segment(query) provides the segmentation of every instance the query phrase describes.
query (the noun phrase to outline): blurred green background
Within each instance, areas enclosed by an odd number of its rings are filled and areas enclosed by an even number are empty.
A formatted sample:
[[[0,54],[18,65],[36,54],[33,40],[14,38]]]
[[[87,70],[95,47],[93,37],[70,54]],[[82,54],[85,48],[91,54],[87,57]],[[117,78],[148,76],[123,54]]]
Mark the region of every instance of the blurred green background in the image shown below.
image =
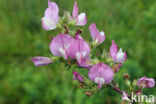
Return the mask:
[[[49,45],[50,41],[49,36],[56,34],[51,31],[44,31],[41,26],[41,19],[47,6],[47,0],[0,0],[0,104],[120,104],[121,98],[118,94],[110,89],[106,89],[101,91],[101,92],[90,97],[85,96],[82,89],[77,89],[78,85],[77,81],[73,81],[71,71],[64,70],[64,64],[60,63],[57,63],[43,67],[35,67],[29,59],[30,57],[39,56],[51,56]],[[83,37],[91,39],[89,32],[88,27],[92,22],[96,23],[98,28],[105,31],[107,37],[105,41],[100,47],[108,49],[108,52],[111,44],[111,41],[113,38],[118,45],[128,52],[128,59],[120,70],[115,77],[115,80],[120,80],[123,73],[129,73],[132,79],[141,77],[145,75],[148,77],[154,77],[156,80],[156,0],[77,0],[79,8],[79,12],[87,12],[88,22],[86,27],[84,27],[85,32],[83,33]],[[71,13],[74,4],[74,0],[55,0],[59,6],[61,16],[64,10],[71,11]],[[156,97],[156,87],[151,89],[147,89],[144,93],[148,95],[154,94]]]

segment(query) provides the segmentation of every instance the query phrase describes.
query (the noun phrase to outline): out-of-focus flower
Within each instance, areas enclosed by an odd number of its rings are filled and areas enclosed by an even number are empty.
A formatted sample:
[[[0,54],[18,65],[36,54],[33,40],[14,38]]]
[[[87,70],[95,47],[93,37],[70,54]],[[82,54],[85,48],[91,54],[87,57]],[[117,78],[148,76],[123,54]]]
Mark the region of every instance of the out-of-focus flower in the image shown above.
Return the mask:
[[[70,46],[68,50],[68,54],[70,58],[74,59],[78,59],[76,60],[78,61],[81,62],[79,61],[83,62],[83,58],[84,59],[89,56],[90,52],[90,48],[87,42],[86,42],[82,39],[79,38],[75,40]]]
[[[102,30],[100,33],[97,29],[96,25],[93,23],[89,26],[90,33],[93,40],[96,44],[101,44],[105,39],[105,34]]]
[[[137,84],[138,84],[139,87],[146,88],[153,88],[155,85],[155,80],[152,78],[146,78],[145,76],[139,79]]]
[[[68,55],[67,52],[71,44],[74,44],[72,43],[76,40],[69,35],[67,34],[60,34],[56,36],[55,36],[50,44],[50,49],[53,55],[58,56],[62,56],[65,58],[63,59],[68,59]]]
[[[42,22],[42,26],[44,30],[52,30],[56,28],[59,18],[58,12],[59,14],[59,9],[56,3],[54,2],[50,2],[50,0],[48,0],[48,7],[45,11],[44,16],[41,20]]]
[[[127,95],[126,91],[124,91],[122,97],[122,101],[126,101],[130,102],[130,99],[128,97],[128,93]],[[128,103],[130,104],[132,103]]]
[[[109,83],[113,80],[114,74],[114,73],[111,68],[107,65],[103,63],[98,63],[100,64],[97,64],[91,67],[91,68],[88,73],[89,78],[93,81],[94,81],[98,84],[98,88],[99,90],[104,83],[108,84]]]
[[[83,78],[78,72],[74,71],[72,72],[73,74],[73,80],[79,80],[77,81],[83,82]]]
[[[86,13],[80,13],[78,16],[78,9],[77,2],[75,0],[75,4],[73,8],[72,18],[75,19],[76,19],[76,25],[80,26],[84,26],[87,22],[87,20]]]
[[[51,64],[53,61],[49,58],[47,57],[37,56],[30,59],[33,61],[33,62],[35,66],[41,66]]]
[[[115,62],[122,63],[125,61],[126,61],[127,57],[127,56],[126,52],[123,52],[121,47],[119,51],[118,52],[118,47],[115,43],[113,39],[112,41],[112,45],[110,49],[110,54],[112,58],[113,58]]]

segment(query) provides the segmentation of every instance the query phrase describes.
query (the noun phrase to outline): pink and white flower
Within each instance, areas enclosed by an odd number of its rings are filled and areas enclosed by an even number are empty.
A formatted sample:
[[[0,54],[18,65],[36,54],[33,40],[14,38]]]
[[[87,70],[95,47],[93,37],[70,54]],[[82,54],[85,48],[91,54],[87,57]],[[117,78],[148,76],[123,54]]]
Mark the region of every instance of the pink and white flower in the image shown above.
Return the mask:
[[[132,104],[130,99],[128,97],[128,93],[127,95],[126,91],[124,91],[122,97],[122,101],[125,101],[129,103],[127,104]]]
[[[89,56],[90,52],[90,48],[87,42],[80,38],[77,38],[70,46],[68,50],[68,54],[70,58],[75,59],[77,59],[78,62],[83,62],[84,59]]]
[[[91,67],[91,68],[88,73],[88,75],[90,79],[98,84],[98,88],[99,90],[104,83],[108,84],[109,83],[113,80],[114,74],[114,73],[111,68],[107,65],[103,63],[98,63],[100,64],[97,64]]]
[[[54,2],[50,2],[50,0],[48,0],[48,7],[45,11],[44,16],[41,20],[42,22],[42,26],[44,30],[52,30],[56,28],[59,18],[58,12],[59,14],[59,9],[56,3]]]
[[[123,52],[121,47],[118,52],[118,47],[115,43],[113,39],[112,41],[112,45],[110,49],[110,54],[112,58],[113,58],[115,62],[122,63],[125,61],[126,61],[127,57],[127,56],[126,52]]]
[[[145,76],[141,78],[138,80],[138,86],[144,88],[153,88],[155,85],[155,80],[152,78],[146,78]]]
[[[72,44],[74,44],[72,43],[76,40],[69,35],[67,34],[60,34],[56,36],[55,36],[50,44],[50,49],[52,54],[56,56],[62,56],[65,58],[63,59],[68,59],[68,55],[67,52],[69,48],[71,45]]]
[[[87,18],[86,13],[80,13],[78,16],[78,8],[76,0],[73,8],[72,18],[75,19],[76,19],[76,25],[80,26],[84,26],[87,22]]]
[[[92,39],[95,43],[100,44],[105,40],[105,34],[102,30],[100,33],[95,24],[96,23],[92,23],[89,27],[90,32]]]

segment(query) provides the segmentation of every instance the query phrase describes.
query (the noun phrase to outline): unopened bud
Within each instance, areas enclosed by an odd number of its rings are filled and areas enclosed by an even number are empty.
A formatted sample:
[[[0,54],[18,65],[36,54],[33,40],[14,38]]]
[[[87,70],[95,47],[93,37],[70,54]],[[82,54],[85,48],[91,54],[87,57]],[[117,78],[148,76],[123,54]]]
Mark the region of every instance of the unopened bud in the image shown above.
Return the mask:
[[[126,72],[123,76],[124,81],[125,80],[129,79],[129,76]]]
[[[121,65],[120,64],[116,64],[112,66],[112,68],[115,73],[119,71]]]
[[[132,85],[135,86],[137,86],[137,80],[134,80]]]
[[[131,86],[131,84],[129,80],[126,80],[126,85]]]

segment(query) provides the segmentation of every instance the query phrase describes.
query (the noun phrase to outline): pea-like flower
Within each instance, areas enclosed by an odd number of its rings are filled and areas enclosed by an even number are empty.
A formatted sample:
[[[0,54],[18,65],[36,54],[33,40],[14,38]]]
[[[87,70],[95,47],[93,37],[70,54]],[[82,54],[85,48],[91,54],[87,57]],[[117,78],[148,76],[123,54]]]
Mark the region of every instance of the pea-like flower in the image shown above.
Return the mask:
[[[155,80],[152,78],[146,78],[146,76],[143,77],[138,80],[138,83],[137,83],[139,87],[146,88],[153,88],[155,85]]]
[[[77,2],[75,0],[75,4],[73,8],[72,17],[74,19],[76,19],[76,25],[80,26],[84,26],[87,22],[87,18],[86,13],[80,13],[78,16],[78,9]]]
[[[89,56],[90,52],[90,48],[87,42],[82,39],[78,38],[70,45],[70,46],[68,50],[68,54],[70,58],[75,59],[77,59],[78,62],[83,62],[84,59]]]
[[[73,80],[79,80],[77,81],[83,82],[83,78],[78,72],[74,71],[72,72],[73,74]]]
[[[41,20],[42,22],[42,26],[44,30],[52,30],[56,28],[59,18],[58,12],[59,14],[59,9],[56,3],[54,2],[50,2],[50,0],[48,0],[48,7],[45,11],[44,16]]]
[[[33,61],[33,62],[35,66],[42,66],[50,64],[53,62],[50,58],[47,57],[37,56],[30,59]]]
[[[109,83],[113,80],[114,74],[114,73],[111,68],[107,65],[103,63],[98,63],[100,64],[97,64],[91,67],[91,68],[88,73],[89,78],[93,81],[94,81],[98,84],[98,88],[99,90],[104,83],[108,84]]]
[[[63,59],[68,59],[68,55],[67,52],[70,46],[70,45],[76,40],[69,35],[67,34],[60,34],[56,36],[55,36],[50,44],[50,48],[51,52],[54,56],[62,56],[65,58]]]
[[[132,104],[130,98],[129,100],[128,95],[126,91],[124,91],[122,95],[122,101],[130,102],[127,104]]]
[[[126,62],[127,56],[126,52],[123,52],[121,47],[118,52],[118,47],[115,43],[113,39],[112,41],[112,45],[110,49],[110,54],[114,61],[119,63],[123,63],[125,60]]]
[[[93,41],[97,44],[101,44],[105,39],[105,34],[102,30],[100,33],[95,24],[96,23],[92,23],[89,27],[90,33]]]

